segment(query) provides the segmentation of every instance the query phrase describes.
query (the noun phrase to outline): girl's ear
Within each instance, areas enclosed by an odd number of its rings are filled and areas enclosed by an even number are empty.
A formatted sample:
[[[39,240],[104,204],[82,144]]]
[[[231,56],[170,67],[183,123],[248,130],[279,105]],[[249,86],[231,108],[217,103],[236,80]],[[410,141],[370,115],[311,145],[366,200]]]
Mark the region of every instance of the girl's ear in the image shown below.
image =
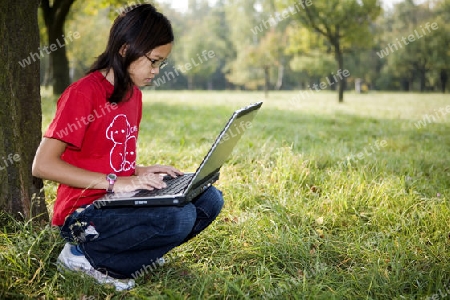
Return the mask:
[[[119,54],[123,57],[125,57],[127,49],[128,49],[128,45],[126,44],[122,45],[122,46],[119,51]]]

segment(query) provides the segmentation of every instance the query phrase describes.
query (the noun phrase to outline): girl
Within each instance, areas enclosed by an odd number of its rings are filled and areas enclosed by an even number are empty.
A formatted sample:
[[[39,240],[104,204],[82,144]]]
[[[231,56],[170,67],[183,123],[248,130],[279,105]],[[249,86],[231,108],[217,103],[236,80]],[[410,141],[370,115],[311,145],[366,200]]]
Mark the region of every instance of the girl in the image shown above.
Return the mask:
[[[133,274],[147,266],[162,262],[163,255],[175,247],[187,241],[205,229],[218,215],[223,205],[222,193],[212,186],[191,203],[181,207],[166,207],[95,209],[91,202],[102,197],[107,192],[125,192],[134,189],[160,189],[165,187],[161,174],[176,177],[184,173],[171,166],[154,165],[145,167],[136,165],[136,145],[142,113],[142,95],[138,87],[149,85],[160,69],[166,65],[166,60],[171,51],[174,38],[170,22],[149,3],[134,6],[116,19],[111,29],[108,43],[105,52],[99,56],[86,76],[68,87],[58,101],[56,115],[45,134],[35,156],[32,172],[34,176],[55,181],[59,183],[52,221],[53,225],[60,227],[62,237],[67,241],[58,258],[58,264],[70,269],[83,272],[95,278],[98,282],[113,284],[117,290],[125,290],[134,287]]]

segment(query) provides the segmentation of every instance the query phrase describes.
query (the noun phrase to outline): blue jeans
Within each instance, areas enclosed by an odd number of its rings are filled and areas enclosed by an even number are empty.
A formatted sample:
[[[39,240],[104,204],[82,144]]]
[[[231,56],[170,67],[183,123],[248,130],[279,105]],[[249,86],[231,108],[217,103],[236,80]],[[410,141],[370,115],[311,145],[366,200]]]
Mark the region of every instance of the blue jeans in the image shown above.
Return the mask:
[[[125,208],[95,209],[94,205],[87,206],[84,210],[76,211],[69,216],[61,228],[61,234],[67,242],[78,244],[88,260],[94,268],[115,278],[128,278],[135,277],[136,271],[154,265],[155,261],[174,248],[194,237],[211,224],[220,212],[223,206],[223,199],[221,191],[212,186],[186,206],[180,206]]]

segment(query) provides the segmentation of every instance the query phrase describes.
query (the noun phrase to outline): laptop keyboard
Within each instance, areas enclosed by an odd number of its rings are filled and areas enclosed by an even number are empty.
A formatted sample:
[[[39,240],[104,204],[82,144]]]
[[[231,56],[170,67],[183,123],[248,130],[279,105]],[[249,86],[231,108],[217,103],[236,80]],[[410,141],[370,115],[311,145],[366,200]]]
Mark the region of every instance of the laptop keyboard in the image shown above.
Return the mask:
[[[167,195],[172,195],[177,194],[183,191],[187,186],[189,182],[194,175],[194,172],[189,174],[185,174],[176,178],[173,178],[169,176],[165,176],[164,181],[167,185],[167,187],[163,189],[146,190],[142,190],[133,196],[136,197],[149,197]]]

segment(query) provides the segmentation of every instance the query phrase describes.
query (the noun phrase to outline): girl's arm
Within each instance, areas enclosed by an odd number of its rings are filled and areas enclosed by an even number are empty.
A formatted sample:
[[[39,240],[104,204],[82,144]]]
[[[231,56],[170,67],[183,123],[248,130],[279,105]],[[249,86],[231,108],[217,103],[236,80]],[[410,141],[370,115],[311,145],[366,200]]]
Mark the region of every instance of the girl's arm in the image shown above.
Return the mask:
[[[40,145],[37,150],[36,155],[33,162],[32,171],[33,176],[57,182],[63,184],[78,188],[95,189],[107,189],[109,184],[106,179],[106,174],[85,170],[74,166],[62,160],[61,156],[67,146],[67,144],[59,140],[50,138],[43,138]],[[128,191],[136,189],[145,189],[162,188],[166,185],[157,174],[147,174],[144,176],[122,176],[118,178],[114,186],[114,190],[118,192]]]

